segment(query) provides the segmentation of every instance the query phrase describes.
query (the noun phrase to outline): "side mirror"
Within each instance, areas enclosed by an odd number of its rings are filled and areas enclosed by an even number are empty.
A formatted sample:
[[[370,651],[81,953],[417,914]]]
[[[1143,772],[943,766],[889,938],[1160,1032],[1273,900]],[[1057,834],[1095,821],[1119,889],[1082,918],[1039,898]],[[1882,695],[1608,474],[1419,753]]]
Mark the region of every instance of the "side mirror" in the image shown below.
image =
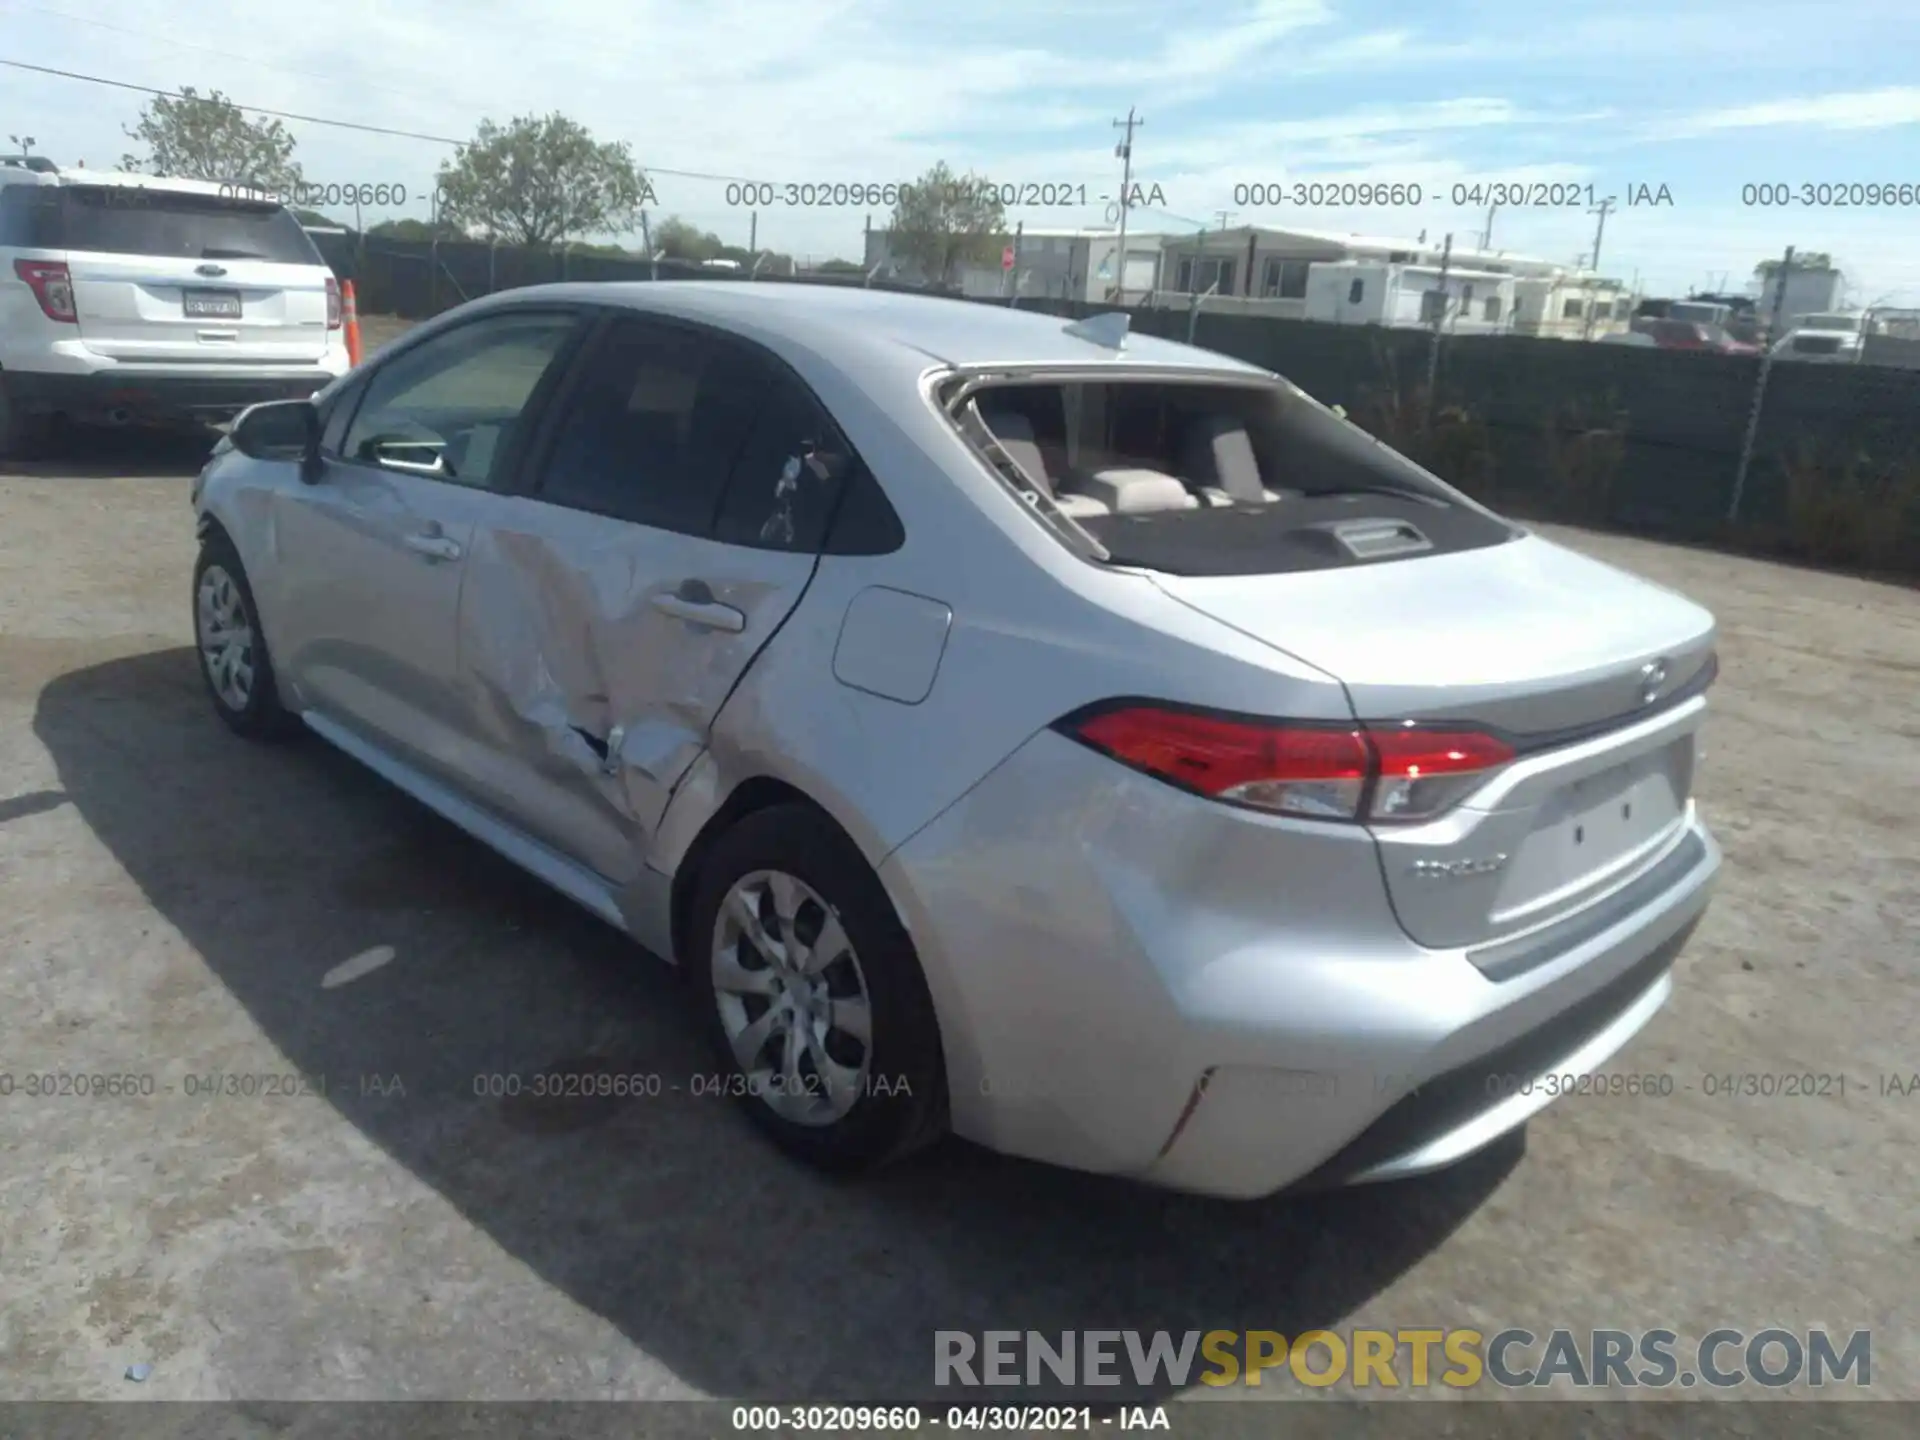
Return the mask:
[[[317,456],[321,428],[318,411],[310,399],[258,403],[245,409],[232,424],[229,436],[234,448],[254,459],[294,461],[302,465],[302,479],[312,480],[313,462]]]

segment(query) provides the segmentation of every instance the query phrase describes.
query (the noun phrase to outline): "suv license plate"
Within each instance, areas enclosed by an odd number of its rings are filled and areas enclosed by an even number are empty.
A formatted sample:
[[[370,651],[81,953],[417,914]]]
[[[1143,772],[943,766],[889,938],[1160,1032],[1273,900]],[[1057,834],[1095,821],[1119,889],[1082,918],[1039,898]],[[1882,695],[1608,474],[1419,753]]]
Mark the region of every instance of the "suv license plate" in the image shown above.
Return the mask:
[[[183,295],[183,308],[185,317],[197,318],[239,319],[242,315],[241,296],[236,291],[186,290]]]

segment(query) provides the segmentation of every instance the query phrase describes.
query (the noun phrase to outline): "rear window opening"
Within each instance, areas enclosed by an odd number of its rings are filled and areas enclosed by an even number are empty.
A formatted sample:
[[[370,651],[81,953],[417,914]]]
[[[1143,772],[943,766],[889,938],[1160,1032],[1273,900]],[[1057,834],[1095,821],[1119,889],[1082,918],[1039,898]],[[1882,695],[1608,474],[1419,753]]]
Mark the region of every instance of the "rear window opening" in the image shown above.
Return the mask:
[[[104,185],[41,186],[31,209],[33,247],[84,253],[119,254],[178,259],[254,261],[319,266],[325,262],[295,217],[280,204],[136,186]]]
[[[958,388],[948,396],[956,419],[981,454],[1063,540],[1095,561],[1185,575],[1243,575],[1334,568],[1498,545],[1520,533],[1393,450],[1294,389],[1217,381],[1027,379]]]

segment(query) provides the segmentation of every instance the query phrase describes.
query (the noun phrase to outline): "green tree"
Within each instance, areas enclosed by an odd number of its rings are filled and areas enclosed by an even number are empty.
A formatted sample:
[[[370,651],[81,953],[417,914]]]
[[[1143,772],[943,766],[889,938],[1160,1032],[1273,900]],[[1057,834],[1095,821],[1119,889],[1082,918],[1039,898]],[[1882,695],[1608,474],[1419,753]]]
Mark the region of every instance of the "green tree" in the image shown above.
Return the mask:
[[[215,89],[203,97],[190,87],[183,87],[177,97],[159,96],[148,103],[137,124],[124,132],[143,146],[145,154],[127,154],[120,164],[129,171],[217,182],[239,182],[280,195],[297,190],[303,175],[293,156],[295,141],[278,119],[249,121],[241,109]]]
[[[890,220],[889,248],[897,258],[913,261],[932,282],[950,285],[955,269],[964,264],[985,264],[996,258],[1006,238],[1004,205],[991,185],[972,172],[957,178],[943,160],[932,167],[918,180],[901,190]]]
[[[556,112],[543,117],[517,117],[504,127],[484,119],[474,139],[439,169],[440,215],[453,226],[497,236],[503,242],[546,248],[568,239],[593,234],[625,234],[633,228],[643,203],[658,201],[626,142],[596,142],[586,128]]]
[[[382,238],[406,242],[428,242],[437,237],[442,240],[462,238],[452,227],[442,224],[436,227],[428,222],[413,218],[402,218],[383,221],[368,228],[367,235],[371,238]]]
[[[690,222],[675,216],[670,216],[652,226],[651,232],[655,250],[665,258],[698,262],[719,257],[727,247],[718,235],[701,230]]]

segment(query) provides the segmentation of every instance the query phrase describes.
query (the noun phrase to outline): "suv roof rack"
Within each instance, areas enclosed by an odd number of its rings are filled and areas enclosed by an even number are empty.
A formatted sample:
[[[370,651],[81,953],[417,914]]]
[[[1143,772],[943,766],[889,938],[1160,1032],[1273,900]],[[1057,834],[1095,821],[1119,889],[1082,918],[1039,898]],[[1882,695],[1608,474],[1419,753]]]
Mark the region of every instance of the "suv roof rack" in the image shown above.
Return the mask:
[[[0,155],[0,165],[15,168],[21,168],[38,173],[51,174],[58,173],[58,165],[48,157],[28,155]]]

